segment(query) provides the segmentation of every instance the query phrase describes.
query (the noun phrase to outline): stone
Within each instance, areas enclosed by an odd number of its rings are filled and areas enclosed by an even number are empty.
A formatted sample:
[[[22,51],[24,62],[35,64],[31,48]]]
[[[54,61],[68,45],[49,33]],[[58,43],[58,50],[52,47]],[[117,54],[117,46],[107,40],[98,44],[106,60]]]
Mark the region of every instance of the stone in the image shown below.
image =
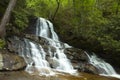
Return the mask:
[[[89,63],[89,59],[85,52],[86,51],[81,50],[83,49],[73,48],[74,47],[70,48],[66,48],[65,51],[64,51],[68,58],[71,60],[73,67],[81,72],[85,72],[95,74],[99,74],[99,73],[96,67]]]
[[[0,70],[10,70],[10,71],[14,70],[18,70],[22,69],[27,65],[22,57],[18,56],[17,54],[11,53],[7,51],[0,51]]]
[[[58,61],[56,61],[58,60],[53,58],[49,58],[47,59],[50,64],[50,65],[52,68],[56,68],[60,65]]]
[[[1,53],[0,54],[0,71],[2,69],[3,65],[3,57]]]
[[[66,48],[64,52],[65,52],[65,53],[69,59],[73,60],[82,61],[80,60],[84,61],[88,61],[88,58],[86,54],[82,49],[74,48]]]
[[[99,74],[99,70],[94,66],[91,64],[85,64],[84,68],[84,72],[95,74]]]

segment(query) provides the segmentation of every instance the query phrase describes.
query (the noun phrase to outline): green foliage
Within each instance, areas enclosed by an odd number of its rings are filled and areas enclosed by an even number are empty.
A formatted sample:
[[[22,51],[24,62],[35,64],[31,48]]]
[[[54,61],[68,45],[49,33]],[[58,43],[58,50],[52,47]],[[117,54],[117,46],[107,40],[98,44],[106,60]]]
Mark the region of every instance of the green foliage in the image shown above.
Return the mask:
[[[0,40],[0,49],[3,49],[5,45],[5,41],[1,39]]]
[[[27,27],[28,23],[28,16],[30,15],[26,8],[26,1],[22,0],[18,0],[20,1],[17,1],[16,6],[13,12],[13,17],[14,17],[13,21],[12,25],[13,23],[12,27],[14,25],[15,26],[20,30],[22,30]]]
[[[119,39],[120,33],[120,14],[119,9],[120,11],[120,4],[118,4],[120,1],[118,0],[81,0],[66,0],[61,2],[61,4],[62,4],[59,10],[60,10],[57,15],[56,19],[55,19],[54,23],[57,27],[57,31],[58,31],[60,35],[62,35],[63,40],[70,42],[73,46],[85,49],[92,51],[98,52],[103,51],[107,53],[109,53],[111,50],[111,53],[115,53],[119,54],[120,52],[120,37]],[[78,42],[79,40],[79,44]]]
[[[14,14],[15,20],[15,24],[18,26],[16,27],[20,27],[18,28],[22,30],[27,26],[28,22],[28,18],[27,15],[23,12],[19,13],[21,12],[18,12],[14,11],[15,16]]]
[[[57,0],[27,0],[26,3],[27,3],[27,7],[31,12],[34,16],[41,16],[46,18],[50,18],[54,12],[56,8],[57,5],[55,4],[57,4],[56,1]]]
[[[111,51],[111,50],[118,54],[120,53],[120,37],[119,39],[120,33],[120,0],[59,0],[60,2],[60,6],[57,13],[55,18],[53,22],[55,26],[55,29],[63,39],[64,40],[69,42],[72,43],[73,46],[81,48],[86,49],[93,51],[99,52],[101,49],[107,53]],[[13,12],[11,23],[12,24],[10,28],[14,27],[21,31],[22,30],[28,26],[29,17],[33,16],[44,17],[51,20],[52,22],[52,18],[54,15],[58,5],[57,2],[57,0],[18,0],[15,8]],[[3,11],[5,10],[1,8],[2,12]],[[80,41],[79,43],[78,45],[78,41]],[[97,47],[99,48],[94,48]]]

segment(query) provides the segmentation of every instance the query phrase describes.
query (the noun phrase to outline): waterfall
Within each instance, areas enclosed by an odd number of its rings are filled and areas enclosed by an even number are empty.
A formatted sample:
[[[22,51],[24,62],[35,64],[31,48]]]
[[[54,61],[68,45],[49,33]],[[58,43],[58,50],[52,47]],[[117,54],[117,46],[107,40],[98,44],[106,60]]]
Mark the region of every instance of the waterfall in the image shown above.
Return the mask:
[[[11,49],[9,50],[14,51],[24,58],[27,64],[26,71],[32,74],[53,75],[55,74],[54,71],[60,71],[68,73],[76,73],[76,69],[75,71],[70,61],[64,53],[65,48],[73,48],[67,44],[60,41],[59,38],[53,28],[53,24],[49,21],[43,18],[38,18],[37,22],[36,23],[36,28],[34,36],[33,36],[29,34],[30,37],[26,37],[26,34],[25,37],[27,38],[15,37],[15,36],[9,39],[11,43],[10,44],[12,45],[8,45],[8,49],[11,48]],[[85,52],[88,58],[89,63],[96,67],[98,70],[100,75],[109,76],[120,78],[120,75],[116,73],[116,72],[112,66],[110,64],[99,58],[94,54],[92,55],[88,55],[87,52]],[[38,38],[38,42],[36,39],[33,40],[33,37],[34,38]]]
[[[29,40],[30,39],[25,39],[25,38],[22,40],[21,40],[17,37],[13,38],[18,41],[18,44],[15,45],[14,48],[19,48],[15,50],[18,50],[18,54],[24,58],[27,64],[26,71],[32,74],[36,74],[35,73],[42,75],[40,74],[45,75],[47,75],[45,76],[50,75],[54,75],[54,74],[51,70],[49,63],[46,59],[46,53],[40,44],[38,44]]]
[[[59,39],[53,28],[53,24],[49,21],[43,18],[38,18],[36,25],[36,32],[35,30],[36,34],[34,35],[40,37],[46,41],[46,43],[44,42],[42,42],[46,45],[40,44],[38,43],[29,39],[25,38],[14,37],[12,41],[13,41],[12,45],[15,52],[16,50],[18,54],[24,58],[27,64],[26,71],[32,74],[36,74],[35,73],[42,75],[40,74],[45,75],[51,75],[55,74],[54,71],[55,70],[64,72],[68,73],[72,73],[71,74],[76,72],[76,70],[74,70],[69,59],[66,58],[68,57],[64,54],[64,50],[65,48],[69,48],[72,47],[67,44],[59,41]],[[42,47],[47,46],[47,51],[44,50],[46,49]]]
[[[108,63],[106,62],[102,59],[97,57],[97,55],[93,54],[94,55],[89,55],[87,54],[89,53],[85,52],[89,59],[89,63],[96,67],[99,71],[99,74],[104,76],[108,76],[120,78],[120,75],[116,73],[116,72],[112,66]]]
[[[37,21],[36,26],[36,35],[41,37],[50,38],[53,40],[58,41],[59,41],[58,37],[53,28],[53,24],[49,21],[43,18],[39,18]]]
[[[55,52],[54,53],[50,51],[51,50],[49,46],[49,51],[51,54],[49,54],[54,56],[50,56],[50,58],[48,59],[52,60],[52,63],[51,64],[55,70],[66,72],[71,73],[75,72],[75,69],[74,71],[73,67],[70,62],[67,58],[65,54],[64,53],[64,49],[70,47],[72,46],[70,46],[65,43],[60,42],[58,37],[53,28],[53,24],[49,21],[43,18],[39,18],[37,21],[36,28],[36,35],[42,37],[46,38],[46,40],[47,40],[49,45],[54,47],[55,48]]]

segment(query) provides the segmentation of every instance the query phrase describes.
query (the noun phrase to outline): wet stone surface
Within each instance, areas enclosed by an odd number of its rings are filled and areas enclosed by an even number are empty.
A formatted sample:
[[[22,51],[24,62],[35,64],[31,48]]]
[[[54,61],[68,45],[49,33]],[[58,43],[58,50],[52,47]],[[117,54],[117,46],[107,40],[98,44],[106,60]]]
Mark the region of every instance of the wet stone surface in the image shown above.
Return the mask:
[[[57,73],[56,75],[52,76],[42,76],[35,74],[28,74],[27,72],[23,71],[13,71],[15,72],[11,71],[13,72],[0,72],[0,80],[120,80],[115,78],[106,77],[95,75],[84,73],[80,73],[77,75],[72,75],[64,73]]]
[[[8,70],[12,71],[13,70],[18,70],[23,69],[26,65],[26,64],[23,58],[13,53],[11,53],[5,50],[3,51],[4,50],[0,51],[0,71],[4,71]]]

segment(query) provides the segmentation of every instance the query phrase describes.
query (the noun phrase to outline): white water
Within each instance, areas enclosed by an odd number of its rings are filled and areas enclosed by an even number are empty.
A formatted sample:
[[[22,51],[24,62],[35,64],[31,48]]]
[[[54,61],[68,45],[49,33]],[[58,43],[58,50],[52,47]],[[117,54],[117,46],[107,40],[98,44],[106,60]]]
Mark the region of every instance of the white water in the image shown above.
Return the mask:
[[[39,36],[52,39],[52,40],[59,41],[58,37],[53,28],[53,24],[49,21],[43,18],[39,18],[37,21],[36,30],[36,35]]]
[[[35,42],[28,39],[25,39],[21,40],[20,38],[14,37],[16,41],[20,41],[18,43],[14,45],[16,49],[16,50],[20,56],[24,57],[25,61],[26,61],[27,65],[26,71],[33,74],[52,75],[56,74],[52,71],[55,70],[64,72],[69,73],[71,74],[76,72],[77,71],[73,69],[73,67],[70,62],[67,58],[65,54],[64,55],[64,50],[67,46],[67,48],[70,47],[70,46],[64,43],[60,42],[56,33],[54,32],[53,25],[51,22],[43,18],[39,18],[37,21],[36,28],[36,35],[44,38],[47,43],[45,43],[48,48],[48,50],[46,53],[44,50],[43,45],[41,45]],[[54,52],[53,50],[54,48]]]
[[[116,72],[112,66],[110,64],[99,58],[94,54],[92,55],[91,56],[86,53],[89,59],[89,63],[93,65],[99,70],[99,74],[105,76],[109,76],[113,77],[120,78],[120,75],[116,73]]]
[[[27,65],[26,71],[33,74],[41,74],[39,75],[43,74],[41,75],[47,75],[45,76],[50,75],[54,75],[54,74],[51,70],[50,66],[47,60],[46,59],[46,53],[43,49],[41,45],[35,43],[30,41],[31,40],[25,39],[24,40],[24,45],[21,45],[20,43],[19,47],[19,51],[18,51],[20,56],[24,57],[25,61],[26,61]]]
[[[64,55],[64,50],[66,47],[70,47],[70,46],[64,43],[60,42],[57,35],[54,31],[53,26],[51,22],[43,18],[39,18],[37,21],[36,28],[36,35],[41,37],[45,38],[45,39],[47,42],[47,44],[45,43],[47,45],[48,49],[48,50],[46,53],[44,50],[43,45],[41,45],[28,39],[19,40],[21,39],[16,37],[15,36],[15,40],[20,41],[16,44],[14,45],[19,49],[17,49],[20,56],[24,57],[25,61],[26,61],[27,65],[26,71],[32,74],[52,75],[56,74],[52,71],[55,70],[60,71],[68,73],[75,73],[75,69],[74,71],[73,67],[70,62],[67,58],[65,54]],[[54,50],[54,51],[51,50],[55,49]]]
[[[37,21],[36,31],[36,35],[42,37],[46,38],[49,43],[49,45],[54,47],[55,48],[55,52],[54,53],[50,51],[51,50],[49,46],[49,50],[50,55],[54,55],[52,56],[50,56],[50,60],[52,60],[52,65],[53,65],[55,70],[61,71],[69,73],[74,73],[75,71],[73,68],[73,67],[70,62],[67,58],[65,54],[64,53],[64,48],[69,47],[70,47],[70,46],[64,43],[62,43],[60,42],[58,37],[53,28],[53,24],[49,21],[43,18],[39,18]]]

